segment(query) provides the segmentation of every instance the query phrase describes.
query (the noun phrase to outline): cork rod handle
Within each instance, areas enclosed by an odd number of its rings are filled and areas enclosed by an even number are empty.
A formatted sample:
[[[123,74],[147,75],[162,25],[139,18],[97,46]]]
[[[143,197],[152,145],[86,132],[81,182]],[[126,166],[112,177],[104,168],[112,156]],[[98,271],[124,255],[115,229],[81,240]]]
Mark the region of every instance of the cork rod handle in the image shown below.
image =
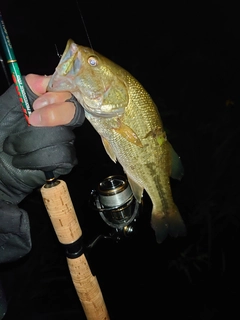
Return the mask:
[[[42,186],[41,190],[42,198],[57,236],[60,243],[67,246],[78,242],[82,235],[82,231],[78,221],[66,183],[61,180],[57,180],[58,184],[52,187],[50,187],[46,184]],[[67,257],[67,262],[76,291],[81,303],[86,316],[88,320],[110,320],[106,306],[96,276],[93,275],[83,252],[81,254],[71,258]]]

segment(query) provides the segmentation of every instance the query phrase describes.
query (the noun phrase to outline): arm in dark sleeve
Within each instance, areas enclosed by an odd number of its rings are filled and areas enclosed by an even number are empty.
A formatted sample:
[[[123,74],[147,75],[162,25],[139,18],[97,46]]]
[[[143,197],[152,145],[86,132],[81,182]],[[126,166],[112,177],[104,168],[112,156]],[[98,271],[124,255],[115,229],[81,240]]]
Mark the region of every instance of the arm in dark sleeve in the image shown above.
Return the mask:
[[[0,200],[0,263],[4,263],[12,261],[17,260],[26,255],[30,251],[31,247],[31,243],[30,228],[28,216],[27,212],[16,205]]]

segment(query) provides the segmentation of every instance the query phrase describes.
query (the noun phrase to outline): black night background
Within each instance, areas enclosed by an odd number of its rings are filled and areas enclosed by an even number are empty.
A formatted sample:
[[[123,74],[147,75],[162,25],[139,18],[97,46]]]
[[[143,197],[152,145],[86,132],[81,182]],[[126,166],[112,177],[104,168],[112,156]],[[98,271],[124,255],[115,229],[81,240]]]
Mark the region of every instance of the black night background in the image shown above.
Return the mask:
[[[236,1],[151,1],[134,3],[69,0],[65,3],[58,1],[31,1],[1,0],[0,9],[22,74],[34,73],[43,74],[52,74],[69,38],[82,45],[89,46],[125,68],[141,82],[157,104],[170,141],[181,158],[185,169],[185,174],[181,182],[171,180],[173,196],[188,229],[186,238],[168,238],[160,245],[156,243],[150,224],[151,204],[146,195],[136,234],[117,242],[110,239],[102,239],[89,251],[88,258],[99,282],[111,320],[150,319],[172,319],[176,317],[195,320],[214,320],[224,316],[230,319],[237,317],[239,297],[240,191],[239,184],[240,105],[240,46],[239,19]],[[40,319],[48,320],[85,319],[85,315],[72,283],[63,249],[58,241],[43,203],[40,192],[36,190],[20,204],[28,211],[31,223],[33,247],[29,255],[14,263],[0,266],[0,277],[8,303],[8,310],[4,320],[20,318],[27,320]],[[122,168],[110,160],[103,147],[99,136],[86,120],[82,127],[75,129],[77,151],[79,163],[68,176],[61,177],[67,183],[87,244],[100,234],[109,232],[101,218],[89,205],[89,197],[91,192],[104,177],[122,173]],[[0,68],[1,94],[7,89],[8,83],[2,64]],[[1,47],[0,52],[4,59],[4,54]]]

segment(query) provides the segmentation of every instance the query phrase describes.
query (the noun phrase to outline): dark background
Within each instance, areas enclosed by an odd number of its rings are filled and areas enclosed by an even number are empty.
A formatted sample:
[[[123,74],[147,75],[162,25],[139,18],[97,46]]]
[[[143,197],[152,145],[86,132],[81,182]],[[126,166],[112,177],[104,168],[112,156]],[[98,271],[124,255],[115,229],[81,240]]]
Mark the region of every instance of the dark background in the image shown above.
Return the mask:
[[[62,53],[69,38],[82,45],[90,46],[128,70],[143,84],[158,106],[170,141],[181,157],[185,170],[185,175],[181,182],[171,181],[174,199],[189,229],[185,238],[167,239],[161,245],[157,245],[149,223],[151,206],[146,196],[136,235],[118,242],[104,239],[98,242],[89,254],[89,261],[99,281],[111,320],[126,319],[172,319],[177,316],[186,319],[217,319],[221,316],[230,319],[239,313],[239,229],[240,225],[239,166],[240,155],[239,151],[240,133],[239,123],[240,107],[239,100],[240,70],[239,21],[237,5],[230,1],[171,1],[134,3],[112,2],[68,1],[62,4],[58,1],[25,1],[1,0],[0,7],[22,74],[32,73],[52,74],[59,60],[56,49]],[[39,189],[24,200],[21,206],[27,210],[30,216],[33,248],[30,254],[18,262],[0,267],[0,272],[9,303],[6,319],[86,319],[72,284],[64,253],[57,239],[43,204]],[[69,175],[62,177],[67,183],[87,244],[99,234],[109,232],[96,212],[89,207],[88,202],[91,190],[106,176],[121,173],[121,167],[110,160],[104,151],[99,136],[86,120],[84,125],[76,130],[76,145],[79,163]],[[1,93],[8,85],[1,67]]]

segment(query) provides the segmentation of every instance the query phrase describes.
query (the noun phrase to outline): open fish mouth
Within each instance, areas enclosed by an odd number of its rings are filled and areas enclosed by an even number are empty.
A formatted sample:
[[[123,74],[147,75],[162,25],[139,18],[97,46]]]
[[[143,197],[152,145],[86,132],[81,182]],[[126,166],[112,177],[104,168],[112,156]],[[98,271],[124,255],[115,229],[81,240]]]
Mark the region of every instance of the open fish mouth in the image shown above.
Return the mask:
[[[74,81],[81,68],[81,61],[79,55],[80,55],[77,44],[76,44],[70,39],[67,43],[66,47],[57,67],[49,82],[47,90],[50,91],[73,91],[78,90],[76,85]]]
[[[71,78],[67,78],[58,74],[56,71],[51,78],[48,85],[47,90],[48,91],[73,91],[77,90],[76,86]]]
[[[83,78],[83,74],[88,72],[83,67],[84,62],[82,60],[85,53],[84,48],[79,46],[70,39],[69,39],[63,54],[56,69],[49,82],[47,90],[50,91],[70,91],[76,98],[83,107],[85,111],[94,116],[108,118],[120,116],[124,113],[124,107],[120,102],[103,100],[108,96],[110,90],[110,86],[103,83],[99,86],[93,85]],[[90,56],[89,61],[95,61],[93,57]]]

